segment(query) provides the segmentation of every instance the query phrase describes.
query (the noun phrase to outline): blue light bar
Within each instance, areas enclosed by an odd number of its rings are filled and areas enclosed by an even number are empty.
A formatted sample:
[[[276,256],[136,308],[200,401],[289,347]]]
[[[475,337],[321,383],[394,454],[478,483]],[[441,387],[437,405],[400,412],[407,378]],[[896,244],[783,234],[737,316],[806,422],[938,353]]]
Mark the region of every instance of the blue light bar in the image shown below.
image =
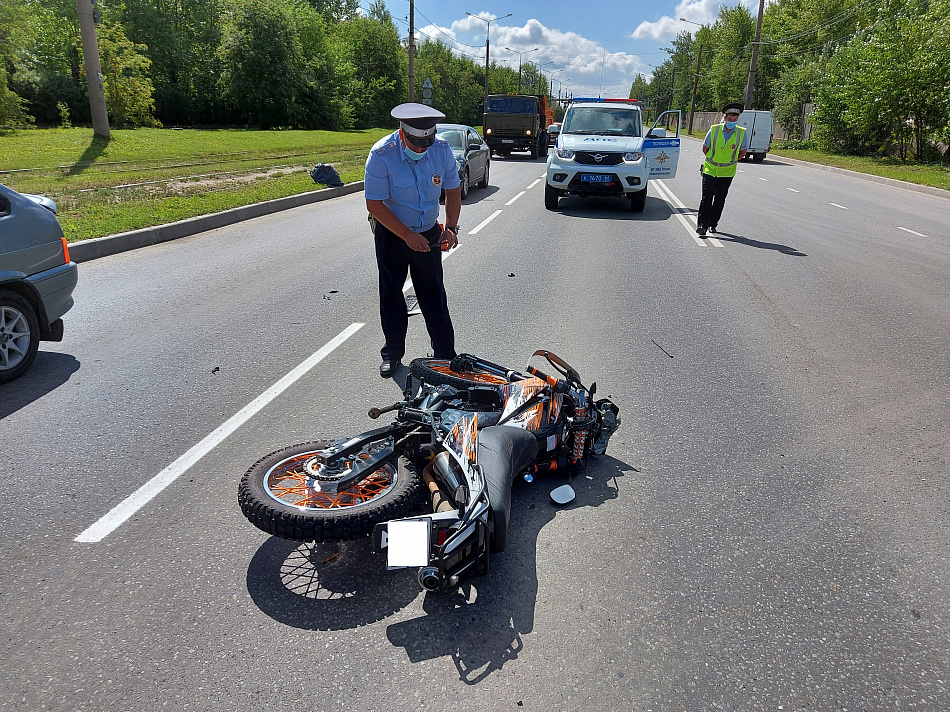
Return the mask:
[[[616,103],[622,103],[637,104],[641,102],[635,99],[607,98],[592,97],[573,97],[571,102],[584,102],[605,103],[609,102]]]

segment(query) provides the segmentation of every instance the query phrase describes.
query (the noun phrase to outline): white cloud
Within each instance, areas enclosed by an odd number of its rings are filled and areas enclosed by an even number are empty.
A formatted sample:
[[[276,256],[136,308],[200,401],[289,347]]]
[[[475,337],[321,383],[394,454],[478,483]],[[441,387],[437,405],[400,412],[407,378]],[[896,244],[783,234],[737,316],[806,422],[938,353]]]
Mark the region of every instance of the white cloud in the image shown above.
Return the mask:
[[[629,35],[634,39],[640,39],[649,38],[657,40],[671,39],[684,30],[694,31],[698,28],[690,23],[696,23],[710,25],[714,23],[718,17],[720,8],[724,5],[733,5],[725,0],[681,0],[674,10],[673,16],[663,16],[653,22],[643,22]],[[758,10],[758,0],[738,0],[744,5],[756,16]],[[685,18],[689,23],[684,23],[681,18]],[[766,0],[766,5],[770,4],[771,0]]]

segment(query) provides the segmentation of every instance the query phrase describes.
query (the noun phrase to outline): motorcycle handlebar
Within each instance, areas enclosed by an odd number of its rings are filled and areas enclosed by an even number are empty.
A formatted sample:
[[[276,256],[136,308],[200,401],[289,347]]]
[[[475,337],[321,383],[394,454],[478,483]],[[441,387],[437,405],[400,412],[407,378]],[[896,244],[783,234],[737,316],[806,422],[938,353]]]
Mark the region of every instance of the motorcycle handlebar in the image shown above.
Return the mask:
[[[570,385],[565,379],[558,379],[548,375],[533,366],[528,366],[526,370],[532,375],[537,377],[543,380],[551,386],[555,393],[567,393],[570,389]]]

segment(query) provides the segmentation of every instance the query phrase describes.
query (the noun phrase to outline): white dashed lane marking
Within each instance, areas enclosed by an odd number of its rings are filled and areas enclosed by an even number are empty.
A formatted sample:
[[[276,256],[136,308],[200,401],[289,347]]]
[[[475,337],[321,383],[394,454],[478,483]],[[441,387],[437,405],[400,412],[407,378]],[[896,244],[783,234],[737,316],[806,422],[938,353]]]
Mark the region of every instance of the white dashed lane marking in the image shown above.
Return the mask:
[[[788,190],[797,193],[801,192],[800,191],[792,188],[785,188]]]
[[[897,229],[920,237],[928,237],[928,236],[918,232],[911,230],[907,228],[898,226]]]
[[[845,206],[832,202],[829,203],[829,204],[838,208],[847,210],[849,209]]]

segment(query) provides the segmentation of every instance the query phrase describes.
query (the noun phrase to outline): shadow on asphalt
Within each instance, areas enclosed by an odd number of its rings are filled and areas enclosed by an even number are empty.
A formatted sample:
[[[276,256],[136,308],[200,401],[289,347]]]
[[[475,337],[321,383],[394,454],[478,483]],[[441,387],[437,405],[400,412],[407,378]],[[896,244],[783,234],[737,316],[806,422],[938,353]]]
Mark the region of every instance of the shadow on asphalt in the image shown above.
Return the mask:
[[[666,221],[672,217],[667,202],[657,197],[648,195],[644,212],[634,212],[629,209],[629,198],[590,196],[586,198],[572,195],[560,198],[557,212],[563,215],[575,218],[625,220],[639,222]]]
[[[39,399],[67,382],[72,375],[80,369],[80,362],[70,354],[47,352],[40,350],[33,364],[20,378],[0,386],[0,419],[4,418]]]
[[[710,235],[724,241],[728,241],[761,249],[773,250],[789,256],[800,257],[806,257],[806,254],[793,247],[777,243],[765,242],[749,238],[720,231]]]
[[[552,489],[566,480],[562,477],[540,478],[530,485],[520,479],[516,480],[512,497],[512,524],[507,549],[491,558],[489,575],[473,580],[456,591],[445,594],[426,593],[423,603],[425,616],[392,624],[387,628],[387,636],[392,644],[404,648],[409,659],[414,663],[441,657],[451,657],[462,682],[469,685],[477,684],[519,656],[524,646],[523,636],[533,631],[538,586],[537,571],[537,541],[540,531],[555,519],[561,508],[552,504],[548,495]],[[578,496],[569,508],[595,507],[618,497],[617,477],[633,468],[607,455],[595,460],[587,470],[571,479]],[[562,536],[571,536],[572,532],[564,531]]]
[[[490,558],[490,573],[446,594],[424,593],[423,609],[427,615],[387,626],[386,636],[393,645],[404,648],[411,663],[451,656],[462,683],[475,685],[518,657],[524,645],[523,636],[533,631],[538,586],[537,569],[537,542],[540,531],[555,519],[561,508],[550,503],[549,491],[566,480],[565,476],[539,478],[530,486],[519,478],[514,485],[512,499],[512,526],[506,550]],[[280,623],[304,630],[346,630],[377,622],[410,605],[422,592],[416,580],[416,569],[386,571],[386,555],[372,550],[370,539],[326,544],[302,544],[271,537],[257,550],[248,567],[247,588],[258,609]],[[619,496],[617,478],[635,468],[604,455],[571,479],[578,496],[567,508],[596,507]]]

